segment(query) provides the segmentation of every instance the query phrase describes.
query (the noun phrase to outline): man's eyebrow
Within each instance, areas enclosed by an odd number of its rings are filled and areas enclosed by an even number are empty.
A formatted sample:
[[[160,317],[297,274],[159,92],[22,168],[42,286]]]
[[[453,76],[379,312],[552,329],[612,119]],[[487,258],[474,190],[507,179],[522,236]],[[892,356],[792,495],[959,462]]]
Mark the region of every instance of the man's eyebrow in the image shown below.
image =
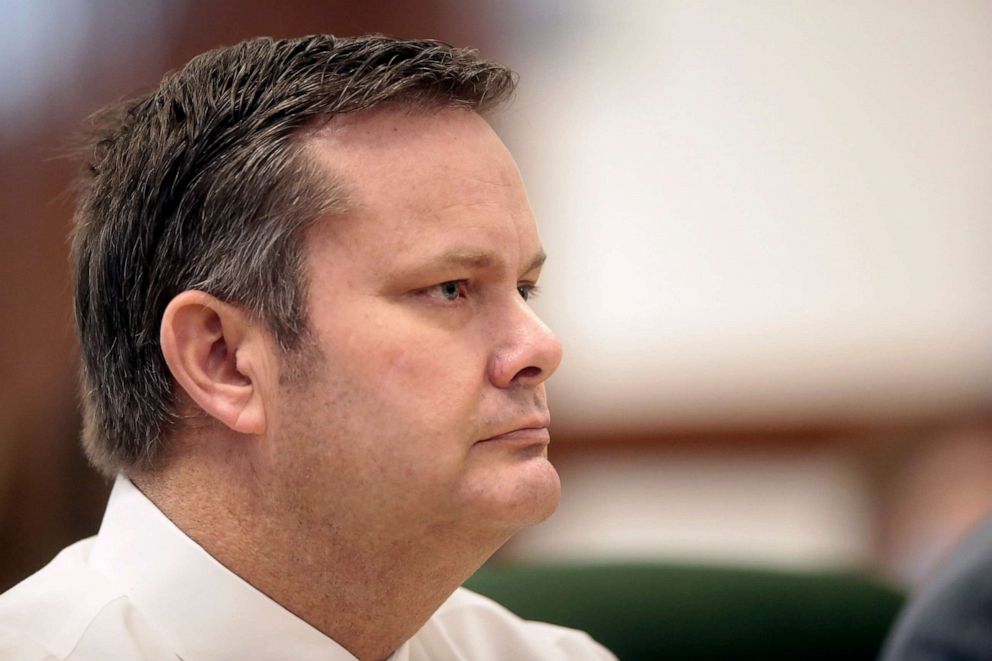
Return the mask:
[[[489,251],[472,248],[457,248],[440,254],[429,261],[433,265],[445,265],[462,266],[474,268],[487,268],[493,266],[497,261],[495,255]]]
[[[440,254],[430,260],[430,265],[453,266],[460,266],[480,269],[493,267],[501,262],[494,253],[486,250],[471,248],[458,248]],[[527,273],[541,267],[547,259],[546,253],[541,248],[521,272]]]
[[[543,266],[547,258],[547,255],[542,248],[540,249],[531,260],[522,273],[526,273],[538,269]]]

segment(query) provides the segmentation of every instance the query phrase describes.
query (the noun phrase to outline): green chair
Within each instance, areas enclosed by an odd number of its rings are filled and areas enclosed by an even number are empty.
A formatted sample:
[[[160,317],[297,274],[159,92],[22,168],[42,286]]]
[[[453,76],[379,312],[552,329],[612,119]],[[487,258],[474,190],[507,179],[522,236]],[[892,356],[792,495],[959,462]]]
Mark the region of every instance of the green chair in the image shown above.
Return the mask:
[[[495,600],[522,617],[583,629],[625,661],[646,659],[783,660],[828,659],[842,661],[875,659],[888,629],[905,600],[902,593],[864,576],[838,572],[804,573],[724,567],[653,564],[582,565],[486,565],[464,585]]]

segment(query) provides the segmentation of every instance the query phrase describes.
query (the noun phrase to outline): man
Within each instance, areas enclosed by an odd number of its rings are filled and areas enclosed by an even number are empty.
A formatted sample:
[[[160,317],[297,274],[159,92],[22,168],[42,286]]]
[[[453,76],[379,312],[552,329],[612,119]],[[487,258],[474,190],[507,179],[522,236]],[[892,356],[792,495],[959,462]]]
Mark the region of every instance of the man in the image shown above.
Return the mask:
[[[514,79],[507,69],[438,43],[316,36],[282,41],[259,39],[200,55],[149,94],[103,113],[95,122],[92,154],[82,187],[75,229],[76,308],[84,366],[84,446],[93,464],[117,479],[99,536],[69,547],[47,567],[0,598],[0,657],[23,659],[600,659],[612,656],[583,633],[523,620],[458,586],[517,530],[547,518],[559,501],[559,478],[547,458],[549,418],[544,383],[561,361],[561,345],[528,307],[545,257],[514,161],[481,115],[511,94]]]

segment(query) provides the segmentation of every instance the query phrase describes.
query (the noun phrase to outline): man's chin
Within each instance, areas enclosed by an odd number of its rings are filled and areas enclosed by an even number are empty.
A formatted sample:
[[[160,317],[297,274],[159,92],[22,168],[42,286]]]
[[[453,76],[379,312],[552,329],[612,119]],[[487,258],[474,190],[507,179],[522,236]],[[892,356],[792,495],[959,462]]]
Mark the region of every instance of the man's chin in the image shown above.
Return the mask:
[[[526,526],[535,525],[542,522],[552,515],[557,508],[561,498],[561,486],[559,474],[552,464],[545,458],[541,460],[535,460],[540,462],[541,482],[535,490],[533,500],[528,501],[531,516],[529,520],[522,525]]]
[[[483,481],[474,488],[472,498],[480,509],[484,510],[483,517],[486,522],[513,532],[522,528],[538,524],[548,518],[556,509],[560,499],[561,487],[558,472],[544,456],[532,458],[513,467],[505,466],[488,474]]]

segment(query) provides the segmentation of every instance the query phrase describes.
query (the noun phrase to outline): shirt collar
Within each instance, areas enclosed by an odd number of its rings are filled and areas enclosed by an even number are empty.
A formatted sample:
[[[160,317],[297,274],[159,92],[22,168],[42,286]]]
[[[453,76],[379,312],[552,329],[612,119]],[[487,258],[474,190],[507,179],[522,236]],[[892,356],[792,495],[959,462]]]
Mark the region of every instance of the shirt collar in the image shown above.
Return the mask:
[[[287,610],[222,565],[177,527],[125,477],[118,476],[91,557],[92,564],[125,591],[138,610],[148,617],[175,647],[176,652],[187,661],[209,661],[224,659],[260,659],[289,658],[302,660],[355,661],[355,657],[333,640]],[[407,643],[392,656],[390,661],[404,661],[408,655]]]

